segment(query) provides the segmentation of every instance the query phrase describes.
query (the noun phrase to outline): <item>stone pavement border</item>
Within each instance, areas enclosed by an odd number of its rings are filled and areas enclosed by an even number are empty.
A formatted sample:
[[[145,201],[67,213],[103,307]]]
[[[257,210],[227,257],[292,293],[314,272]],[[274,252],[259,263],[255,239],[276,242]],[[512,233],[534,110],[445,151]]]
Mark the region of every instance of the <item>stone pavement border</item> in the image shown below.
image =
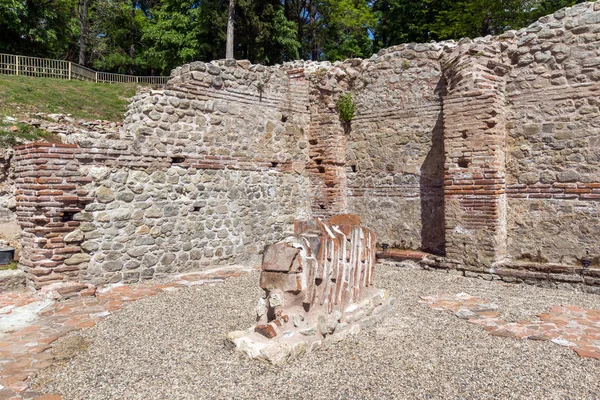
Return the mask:
[[[230,277],[236,277],[242,274],[257,269],[240,266],[230,266],[205,271],[179,275],[172,281],[167,283],[152,283],[131,285],[119,284],[106,287],[97,291],[96,296],[82,297],[75,297],[62,301],[56,301],[39,313],[38,317],[27,326],[18,330],[0,336],[0,400],[60,400],[62,396],[44,394],[32,391],[28,381],[41,370],[52,365],[54,358],[52,343],[71,332],[94,326],[100,320],[124,307],[126,303],[157,294],[212,282],[218,282]],[[0,293],[0,318],[7,316],[20,307],[44,300],[39,293],[30,292],[12,293]]]
[[[571,348],[582,358],[589,358],[600,359],[600,311],[572,306],[553,306],[545,313],[537,315],[538,321],[529,321],[507,322],[500,319],[499,307],[480,298],[471,296],[465,293],[461,293],[453,295],[443,294],[436,296],[429,296],[421,297],[421,302],[429,305],[432,309],[437,310],[449,311],[461,319],[465,319],[470,323],[481,325],[490,335],[520,339],[541,340],[549,340],[557,344]]]

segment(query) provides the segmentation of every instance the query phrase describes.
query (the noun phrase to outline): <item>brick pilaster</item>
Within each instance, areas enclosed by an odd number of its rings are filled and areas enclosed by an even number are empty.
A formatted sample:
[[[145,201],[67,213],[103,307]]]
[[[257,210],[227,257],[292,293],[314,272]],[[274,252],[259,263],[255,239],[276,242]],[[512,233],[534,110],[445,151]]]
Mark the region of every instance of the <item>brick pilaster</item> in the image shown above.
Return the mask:
[[[484,269],[506,256],[506,243],[505,146],[506,137],[505,122],[505,81],[503,77],[507,70],[505,66],[496,62],[500,50],[497,45],[467,44],[459,47],[443,58],[448,91],[443,103],[445,163],[444,191],[445,199],[446,250],[448,259],[455,260],[469,269]]]
[[[319,77],[313,77],[313,85],[311,89],[311,122],[309,132],[309,160],[307,167],[311,181],[311,202],[313,216],[327,217],[347,212],[347,184],[346,161],[347,136],[335,108],[336,92],[326,82],[326,78],[320,82]]]
[[[20,262],[34,287],[38,288],[55,282],[79,280],[80,270],[87,256],[82,252],[77,239],[65,241],[65,237],[81,224],[74,218],[92,198],[87,197],[88,193],[80,188],[81,184],[92,180],[79,174],[79,161],[75,157],[81,150],[75,145],[44,143],[35,143],[16,147],[15,159],[17,218],[22,230],[22,249]]]

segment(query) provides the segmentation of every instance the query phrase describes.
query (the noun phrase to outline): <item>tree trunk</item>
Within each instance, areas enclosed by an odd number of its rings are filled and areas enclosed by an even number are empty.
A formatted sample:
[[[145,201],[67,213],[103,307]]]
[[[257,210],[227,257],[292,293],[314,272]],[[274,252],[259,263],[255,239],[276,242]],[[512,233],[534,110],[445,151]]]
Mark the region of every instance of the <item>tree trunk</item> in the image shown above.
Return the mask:
[[[316,9],[313,0],[311,0],[309,4],[309,13],[311,32],[311,59],[316,62],[318,59],[317,36],[316,17]]]
[[[298,4],[297,2],[296,7],[295,14],[296,12],[297,31],[297,39],[300,44],[300,53],[302,53],[303,42],[304,36],[303,37],[304,27],[305,21],[302,16],[302,10],[305,9],[305,0],[303,0],[301,4],[298,0]],[[303,56],[304,58],[304,55],[300,54],[302,59]]]
[[[89,4],[89,0],[78,0],[78,14],[80,21],[80,40],[79,57],[79,61],[78,61],[80,65],[86,65],[86,50],[88,30],[88,18]]]
[[[226,52],[226,59],[234,59],[234,53],[233,49],[234,45],[234,28],[235,6],[235,0],[229,0],[229,5],[228,22],[227,29]]]
[[[129,71],[129,75],[134,75],[134,66],[135,44],[135,22],[136,4],[136,0],[132,0],[131,22],[130,27],[130,45],[129,54],[130,60]]]

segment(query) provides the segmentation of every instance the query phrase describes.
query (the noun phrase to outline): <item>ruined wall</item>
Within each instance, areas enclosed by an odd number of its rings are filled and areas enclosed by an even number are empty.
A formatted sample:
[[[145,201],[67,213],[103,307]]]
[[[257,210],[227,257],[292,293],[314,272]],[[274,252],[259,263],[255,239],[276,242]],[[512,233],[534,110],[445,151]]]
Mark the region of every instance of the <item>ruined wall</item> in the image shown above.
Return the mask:
[[[524,29],[493,37],[392,47],[366,60],[353,59],[334,63],[294,62],[267,68],[242,61],[195,62],[176,69],[166,88],[138,94],[119,133],[69,135],[70,147],[25,146],[16,153],[17,208],[27,247],[23,262],[37,286],[72,278],[94,283],[131,281],[223,263],[255,262],[264,245],[290,234],[294,217],[325,217],[351,211],[377,234],[379,244],[434,253],[429,264],[513,279],[553,279],[565,282],[600,284],[600,217],[600,112],[597,98],[600,61],[600,4],[587,2],[555,13]],[[350,124],[341,123],[335,105],[342,93],[352,93],[358,107]],[[78,180],[74,187],[61,176],[61,164]],[[38,162],[25,156],[35,152]],[[68,185],[48,188],[42,185]]]
[[[507,158],[509,257],[518,260],[531,260],[579,265],[582,259],[588,258],[600,265],[600,125],[600,115],[598,93],[600,74],[600,3],[584,3],[557,12],[518,32],[510,32],[500,37],[515,42],[506,50],[513,68],[508,77],[507,89],[510,117],[508,125]]]
[[[288,96],[289,80],[286,71],[266,70],[260,66],[220,66],[194,62],[175,71],[174,76],[166,90],[141,96],[131,107],[125,122],[127,133],[134,136],[134,148],[143,153],[165,152],[170,155],[170,161],[158,158],[150,163],[163,163],[136,171],[128,164],[118,169],[90,169],[96,194],[103,193],[108,199],[88,209],[92,235],[83,244],[84,248],[94,252],[87,274],[92,281],[102,279],[136,281],[140,275],[150,276],[155,272],[160,274],[196,270],[211,265],[226,263],[254,262],[265,244],[277,240],[290,232],[297,212],[305,207],[301,189],[305,184],[305,178],[292,171],[292,162],[299,160],[304,164],[305,154],[298,143],[305,140],[306,110],[297,111],[296,101]]]
[[[393,246],[416,249],[420,248],[440,254],[444,253],[443,202],[443,136],[441,99],[445,90],[438,59],[442,46],[438,44],[409,44],[388,49],[361,64],[360,74],[352,81],[352,89],[357,101],[357,116],[353,121],[348,140],[347,159],[349,208],[350,212],[360,214],[365,224],[377,232],[379,240]]]
[[[14,151],[9,149],[0,149],[0,247],[8,245],[19,248],[19,234],[21,230],[16,217],[15,211],[16,205],[14,183],[11,178],[10,174],[11,162]]]
[[[35,287],[73,279],[99,284],[122,281],[129,282],[226,263],[257,262],[265,243],[276,241],[292,232],[294,218],[307,211],[308,204],[303,195],[307,190],[307,178],[294,170],[297,160],[305,166],[307,110],[295,106],[297,100],[289,94],[290,80],[285,71],[274,69],[267,71],[261,66],[194,63],[177,70],[166,89],[142,93],[134,99],[119,135],[73,135],[68,138],[74,144],[50,147],[27,145],[17,149],[19,208],[21,224],[29,229],[24,236],[25,250],[22,262]],[[86,195],[85,203],[71,196]],[[299,91],[298,97],[307,96],[306,92]]]
[[[506,136],[505,124],[506,118],[505,83],[504,76],[508,68],[499,62],[500,48],[499,43],[487,40],[464,40],[455,49],[447,49],[443,59],[447,84],[447,94],[444,98],[444,125],[445,179],[444,183],[445,203],[446,253],[449,259],[456,260],[469,269],[482,269],[506,257],[506,236],[505,158],[504,151]]]
[[[311,127],[309,133],[309,161],[307,168],[311,179],[313,214],[317,216],[327,216],[346,211],[361,215],[366,224],[376,230],[380,241],[394,246],[410,248],[423,248],[440,254],[444,252],[443,201],[443,134],[441,104],[444,87],[438,60],[443,44],[410,44],[387,49],[367,60],[354,59],[334,63],[309,64],[306,69],[310,82]],[[336,101],[342,93],[352,93],[357,105],[356,115],[350,124],[346,125],[340,121],[336,108]]]

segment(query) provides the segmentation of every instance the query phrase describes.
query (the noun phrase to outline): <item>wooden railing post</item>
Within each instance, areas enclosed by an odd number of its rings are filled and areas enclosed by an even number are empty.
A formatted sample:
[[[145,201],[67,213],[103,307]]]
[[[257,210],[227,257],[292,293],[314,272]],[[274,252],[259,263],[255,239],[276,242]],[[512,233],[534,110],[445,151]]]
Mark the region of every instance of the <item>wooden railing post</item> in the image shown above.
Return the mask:
[[[18,77],[19,73],[19,57],[17,54],[16,59],[16,74]]]
[[[69,62],[68,65],[68,79],[71,80],[72,78],[72,62]]]
[[[98,80],[98,72],[95,72],[95,81],[97,84]]]

